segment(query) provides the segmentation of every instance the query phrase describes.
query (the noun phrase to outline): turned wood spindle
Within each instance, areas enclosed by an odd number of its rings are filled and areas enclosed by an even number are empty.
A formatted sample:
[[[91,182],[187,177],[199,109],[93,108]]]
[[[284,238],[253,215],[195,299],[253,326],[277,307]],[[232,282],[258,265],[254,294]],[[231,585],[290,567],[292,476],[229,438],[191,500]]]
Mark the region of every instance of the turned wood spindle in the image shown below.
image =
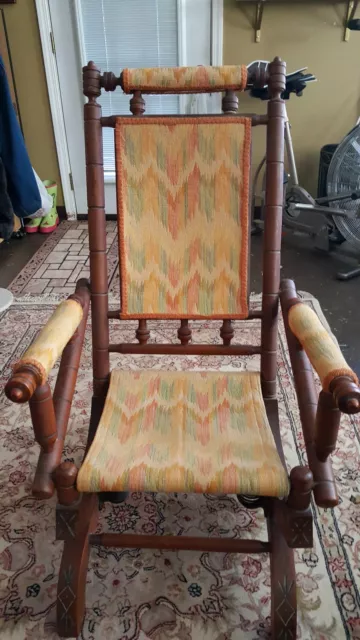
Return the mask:
[[[101,117],[101,106],[96,100],[101,94],[101,76],[100,71],[93,62],[89,62],[87,66],[83,68],[83,91],[88,100],[84,107],[85,151],[86,159],[89,239],[92,325],[93,375],[93,387],[95,396],[103,396],[107,393],[110,371],[110,365],[108,347],[109,343],[108,300],[106,227],[102,132]],[[112,83],[111,76],[107,76],[104,81],[107,86]]]
[[[311,494],[313,487],[313,475],[310,469],[305,466],[297,466],[292,469],[290,475],[290,483],[291,487],[289,496],[287,500],[288,506],[296,510],[305,510],[310,506]]]
[[[187,319],[183,319],[177,332],[178,337],[182,345],[188,345],[191,340],[192,336],[192,331],[190,327],[189,326],[189,322]]]
[[[232,320],[226,319],[224,319],[222,325],[220,329],[220,335],[222,339],[225,346],[229,346],[230,345],[231,341],[234,337],[235,332],[234,331]]]
[[[131,113],[135,116],[140,116],[144,114],[145,110],[145,101],[142,96],[141,91],[135,91],[132,98],[130,100],[130,109]]]
[[[56,469],[54,473],[54,482],[56,487],[59,503],[62,505],[68,506],[77,501],[80,495],[76,488],[76,481],[78,470],[74,463],[70,462],[62,462]]]
[[[316,415],[315,438],[316,455],[320,461],[325,462],[331,453],[335,450],[340,422],[341,414],[331,393],[321,391],[319,397],[318,406]]]
[[[150,337],[150,332],[148,328],[147,327],[147,320],[145,319],[140,319],[139,322],[138,327],[136,330],[136,338],[141,345],[147,344],[148,341]]]
[[[261,363],[261,384],[264,398],[276,398],[277,353],[278,337],[278,315],[280,280],[280,254],[282,233],[281,228],[283,205],[283,186],[280,178],[284,171],[284,132],[285,112],[284,103],[281,96],[285,88],[286,72],[286,66],[278,57],[268,66],[269,76],[269,90],[267,138],[266,155],[265,223],[263,241],[263,281],[261,342],[262,346]]]
[[[224,114],[229,113],[229,114],[236,113],[237,113],[238,109],[238,98],[236,94],[233,90],[226,90],[224,95],[222,99],[222,110]]]
[[[29,401],[29,405],[34,432],[36,440],[44,452],[50,452],[57,438],[57,429],[55,413],[51,390],[47,381],[44,385],[38,386]]]

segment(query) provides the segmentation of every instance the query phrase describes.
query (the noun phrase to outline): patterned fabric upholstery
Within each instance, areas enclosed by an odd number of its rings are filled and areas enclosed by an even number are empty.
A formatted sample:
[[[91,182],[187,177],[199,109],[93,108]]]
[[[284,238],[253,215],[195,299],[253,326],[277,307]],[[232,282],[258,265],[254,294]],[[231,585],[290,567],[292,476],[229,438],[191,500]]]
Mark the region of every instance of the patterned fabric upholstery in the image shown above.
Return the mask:
[[[247,78],[247,70],[246,66],[205,66],[187,67],[157,68],[124,69],[122,75],[124,93],[132,93],[137,90],[147,93],[179,93],[183,92],[190,93],[194,93],[224,91],[226,89],[241,91],[246,88]]]
[[[289,324],[292,331],[303,347],[308,356],[311,363],[321,380],[324,391],[328,391],[330,383],[335,377],[343,375],[348,376],[358,383],[358,379],[355,373],[351,370],[343,356],[339,347],[334,341],[321,323],[315,312],[303,303],[298,303],[291,307],[289,311]]]
[[[216,116],[212,117],[182,117],[117,118],[115,131],[122,305],[121,318],[243,318],[248,316],[248,209],[251,122],[248,118]]]
[[[96,492],[103,491],[151,491],[184,492],[238,493],[266,496],[287,496],[289,488],[288,477],[278,455],[262,397],[259,374],[251,372],[205,372],[121,371],[115,370],[111,375],[111,382],[104,410],[93,442],[78,475],[77,486],[80,491]]]
[[[24,354],[19,362],[15,364],[14,371],[26,364],[30,364],[37,369],[41,378],[41,385],[46,382],[48,375],[58,358],[62,353],[66,345],[74,334],[82,319],[83,315],[83,310],[80,304],[75,300],[69,299],[62,302],[56,309],[32,344]]]

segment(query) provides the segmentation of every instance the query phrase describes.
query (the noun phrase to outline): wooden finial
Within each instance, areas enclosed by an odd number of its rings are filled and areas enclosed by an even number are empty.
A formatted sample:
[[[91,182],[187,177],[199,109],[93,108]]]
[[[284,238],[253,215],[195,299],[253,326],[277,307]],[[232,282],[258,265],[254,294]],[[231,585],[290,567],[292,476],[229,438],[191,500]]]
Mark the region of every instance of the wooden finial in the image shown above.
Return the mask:
[[[180,327],[177,332],[178,337],[182,345],[188,345],[191,340],[192,335],[192,331],[190,327],[189,326],[189,322],[186,318],[181,321]]]
[[[30,400],[36,390],[37,386],[41,384],[41,377],[38,369],[30,364],[24,364],[12,375],[5,388],[5,393],[8,399],[16,403],[24,403]]]
[[[268,68],[269,76],[269,94],[271,98],[280,98],[282,94],[286,87],[286,65],[279,57],[275,57],[273,61],[269,64]]]
[[[231,90],[226,90],[224,95],[222,99],[222,109],[223,113],[237,113],[238,109],[238,98],[235,92]]]
[[[148,341],[150,337],[150,332],[147,327],[147,320],[142,318],[139,322],[138,328],[136,330],[136,338],[140,344],[146,344]]]
[[[145,102],[142,96],[141,91],[135,91],[133,96],[130,100],[130,110],[134,116],[142,116],[145,111]]]
[[[101,95],[101,76],[99,68],[95,64],[94,62],[90,61],[87,65],[83,67],[83,92],[85,96],[89,98],[89,102],[96,103],[96,98]]]
[[[232,321],[228,319],[224,319],[222,325],[220,329],[220,335],[222,339],[225,346],[229,346],[234,336],[234,330],[233,326]]]
[[[312,472],[307,466],[297,466],[292,469],[290,475],[290,481],[291,487],[289,496],[287,502],[288,506],[296,510],[306,510],[310,505],[311,493],[314,485]]]
[[[351,377],[344,376],[338,376],[331,381],[329,388],[330,392],[332,393],[337,406],[341,412],[348,414],[354,414],[360,412],[360,389]]]
[[[54,482],[56,487],[59,503],[67,506],[72,504],[77,501],[80,495],[76,488],[76,481],[78,470],[74,463],[70,462],[62,462],[56,469],[54,473]]]

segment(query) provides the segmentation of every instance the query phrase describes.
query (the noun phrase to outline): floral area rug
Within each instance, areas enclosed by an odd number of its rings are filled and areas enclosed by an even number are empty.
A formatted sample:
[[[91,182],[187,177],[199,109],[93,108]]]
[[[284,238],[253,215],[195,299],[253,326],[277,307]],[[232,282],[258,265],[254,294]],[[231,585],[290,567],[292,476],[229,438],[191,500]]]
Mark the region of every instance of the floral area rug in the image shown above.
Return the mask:
[[[196,640],[251,640],[270,638],[270,577],[268,556],[212,553],[94,548],[91,553],[87,582],[85,623],[80,637],[85,640]],[[55,640],[55,605],[57,578],[63,543],[55,541],[55,500],[37,501],[31,495],[31,485],[39,450],[34,440],[27,406],[16,406],[7,401],[2,390],[0,416],[0,636],[2,640]],[[301,640],[360,638],[360,506],[355,499],[359,492],[360,453],[359,424],[353,417],[344,417],[337,449],[332,459],[341,501],[336,510],[319,510],[314,506],[314,549],[296,551],[298,598],[298,636]],[[113,506],[107,503],[101,511],[101,528],[109,531],[210,536],[266,538],[266,528],[262,510],[248,511],[239,504],[235,496],[132,493],[124,504]],[[52,312],[56,299],[52,297],[18,299],[1,317],[1,391],[9,375],[11,363],[21,356]],[[284,330],[281,324],[280,331],[278,398],[280,405],[281,432],[289,468],[305,461],[305,453]],[[126,369],[259,369],[258,356],[248,358],[185,356],[123,356],[116,354],[111,357],[113,366]],[[90,414],[91,384],[91,336],[88,328],[67,437],[64,457],[81,463]],[[194,323],[193,340],[213,343],[219,340],[219,323]],[[260,337],[258,321],[236,323],[236,342],[252,342]],[[151,337],[153,341],[176,340],[176,323],[152,322]],[[112,321],[111,341],[134,341],[135,323]],[[317,302],[310,298],[309,303],[318,311]],[[55,369],[51,377],[52,384],[56,375]]]

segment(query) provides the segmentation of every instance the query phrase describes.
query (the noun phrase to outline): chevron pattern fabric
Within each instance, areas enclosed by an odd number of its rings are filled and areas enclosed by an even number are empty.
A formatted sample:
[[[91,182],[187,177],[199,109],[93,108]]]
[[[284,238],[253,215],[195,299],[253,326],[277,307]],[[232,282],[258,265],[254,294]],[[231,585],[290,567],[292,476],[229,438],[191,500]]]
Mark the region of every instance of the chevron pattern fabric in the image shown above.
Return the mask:
[[[229,65],[225,66],[213,66],[142,68],[124,69],[122,75],[124,93],[132,93],[137,90],[147,93],[178,93],[182,92],[191,93],[222,91],[228,89],[242,92],[246,88],[247,80],[247,69],[245,65]]]
[[[324,391],[329,391],[329,386],[334,378],[340,376],[346,376],[351,378],[357,385],[359,382],[358,377],[353,370],[349,367],[337,343],[333,340],[315,312],[304,303],[299,302],[291,307],[288,315],[290,328],[303,347],[313,367],[320,377]]]
[[[111,375],[111,381],[103,413],[93,442],[78,475],[77,486],[80,491],[90,492],[111,491],[150,491],[183,492],[237,493],[253,495],[285,497],[289,492],[289,483],[287,473],[280,460],[267,417],[260,385],[260,375],[256,372],[202,372],[124,371],[114,370]]]
[[[248,314],[248,213],[251,119],[216,116],[212,117],[182,117],[118,118],[115,130],[122,308],[121,318],[245,318]]]

